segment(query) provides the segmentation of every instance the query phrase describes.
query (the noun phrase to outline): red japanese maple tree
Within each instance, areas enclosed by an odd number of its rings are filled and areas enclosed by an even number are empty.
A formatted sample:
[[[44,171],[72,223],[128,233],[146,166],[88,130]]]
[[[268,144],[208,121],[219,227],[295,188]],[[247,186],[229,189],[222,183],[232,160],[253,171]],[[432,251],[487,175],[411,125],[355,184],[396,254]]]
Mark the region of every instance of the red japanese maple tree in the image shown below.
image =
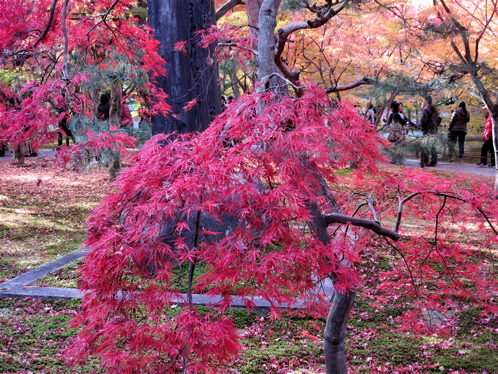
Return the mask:
[[[168,113],[169,109],[164,92],[151,83],[154,78],[165,74],[164,61],[157,52],[159,44],[152,36],[148,27],[132,13],[137,7],[133,1],[111,1],[105,0],[92,2],[78,1],[38,0],[32,1],[14,0],[0,2],[0,32],[5,36],[0,43],[2,70],[0,74],[0,144],[9,143],[12,150],[24,143],[29,143],[35,151],[42,145],[55,140],[60,130],[58,125],[64,117],[80,116],[91,119],[96,119],[99,94],[106,91],[120,92],[127,87],[129,97],[141,102],[143,114],[149,116],[156,113]],[[111,125],[118,127],[122,96],[114,95],[110,113]],[[107,142],[113,137],[113,148],[128,147],[132,139],[125,137],[117,137],[108,131]]]
[[[173,373],[180,371],[198,373],[222,371],[240,349],[234,324],[223,314],[230,306],[232,296],[241,298],[249,309],[255,306],[254,298],[263,298],[273,305],[272,316],[278,317],[282,305],[292,306],[299,299],[309,312],[328,317],[325,335],[325,354],[328,373],[346,373],[344,342],[348,315],[356,293],[362,286],[362,269],[376,256],[389,256],[390,270],[379,272],[378,298],[374,302],[410,305],[403,319],[405,327],[420,329],[432,328],[423,315],[424,308],[444,314],[463,298],[483,305],[489,313],[497,311],[488,298],[498,291],[495,271],[468,244],[456,242],[451,228],[441,226],[442,221],[473,221],[478,215],[492,225],[497,210],[491,210],[492,192],[484,186],[475,186],[473,191],[454,191],[450,182],[442,181],[422,172],[382,172],[376,163],[383,160],[379,150],[380,140],[370,126],[348,103],[333,108],[324,91],[309,85],[299,99],[277,96],[269,92],[244,96],[231,106],[202,134],[180,137],[157,135],[144,146],[131,167],[121,173],[117,183],[118,191],[104,200],[89,220],[90,234],[86,243],[91,249],[82,268],[81,287],[85,294],[82,309],[74,324],[81,329],[68,355],[77,363],[92,355],[97,355],[108,372],[121,373],[150,372]],[[436,218],[436,231],[399,241],[401,219],[407,210],[420,219]],[[182,295],[172,272],[177,264],[201,264],[205,265],[205,274],[191,284],[186,295]],[[194,292],[222,298],[212,304],[213,312],[203,315],[192,302]],[[219,223],[231,219],[231,228],[223,233],[202,224],[201,216],[208,216]],[[324,297],[318,286],[329,277],[336,292]],[[387,214],[392,218],[394,230],[379,224]],[[171,315],[167,310],[178,304],[185,306],[178,314]],[[389,249],[382,249],[375,237],[386,237]],[[486,245],[496,245],[497,237],[493,230]],[[347,176],[339,171],[353,165],[355,171]],[[418,196],[424,198],[411,205]]]

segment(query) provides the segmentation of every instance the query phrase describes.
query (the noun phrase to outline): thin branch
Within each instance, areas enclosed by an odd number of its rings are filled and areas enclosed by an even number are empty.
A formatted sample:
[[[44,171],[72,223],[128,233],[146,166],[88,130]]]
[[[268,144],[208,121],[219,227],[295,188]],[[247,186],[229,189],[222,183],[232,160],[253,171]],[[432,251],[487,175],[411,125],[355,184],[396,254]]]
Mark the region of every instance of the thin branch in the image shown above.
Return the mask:
[[[287,65],[284,62],[281,57],[289,37],[294,32],[305,29],[311,29],[320,27],[326,23],[345,8],[348,4],[350,0],[343,0],[337,8],[332,8],[332,5],[329,1],[327,5],[320,8],[320,12],[316,12],[319,16],[305,22],[293,22],[279,29],[278,30],[278,39],[276,47],[274,60],[276,65],[286,77],[296,83],[299,79],[299,74],[294,71],[291,71]]]
[[[219,8],[215,13],[216,21],[217,21],[222,17],[229,11],[238,5],[242,5],[246,3],[242,0],[229,0]]]
[[[101,23],[105,23],[106,21],[106,19],[110,13],[119,1],[120,0],[115,0],[111,5],[108,10],[104,13],[101,20],[94,25],[88,30],[86,34],[87,36]]]
[[[386,242],[402,257],[403,261],[404,262],[410,277],[412,285],[413,285],[417,298],[420,298],[418,288],[415,281],[415,277],[412,270],[409,265],[408,261],[407,261],[405,256],[400,249],[386,239]]]
[[[68,43],[69,45],[69,40],[67,26],[66,22],[67,18],[67,6],[69,2],[69,0],[64,0],[62,12],[62,28],[64,39],[63,65],[63,78],[67,83],[70,79],[68,69],[69,50]]]
[[[433,191],[424,191],[422,192],[416,192],[411,194],[404,199],[400,199],[398,207],[397,219],[394,230],[397,233],[399,229],[401,221],[403,206],[406,202],[419,195],[426,194],[431,194],[436,196],[455,199],[468,204],[469,201],[454,194],[445,193],[441,192]],[[484,218],[488,224],[495,235],[498,235],[498,229],[494,227],[493,223],[490,220],[487,214],[480,208],[474,207]]]
[[[252,53],[256,56],[258,56],[258,52],[256,50],[246,47],[241,46],[234,42],[222,42],[217,44],[218,47],[232,47],[247,51]]]
[[[354,88],[358,87],[362,85],[370,85],[374,84],[378,82],[377,80],[368,76],[364,76],[347,85],[341,86],[330,87],[326,89],[327,94],[328,93],[333,93],[337,92],[350,90]]]

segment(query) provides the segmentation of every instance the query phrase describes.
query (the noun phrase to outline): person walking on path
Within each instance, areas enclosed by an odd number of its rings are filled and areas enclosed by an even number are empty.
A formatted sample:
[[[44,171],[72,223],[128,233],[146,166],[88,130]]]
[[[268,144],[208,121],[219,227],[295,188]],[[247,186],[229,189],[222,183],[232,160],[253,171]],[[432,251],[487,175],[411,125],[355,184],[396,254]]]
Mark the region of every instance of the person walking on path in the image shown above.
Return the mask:
[[[437,128],[440,124],[441,118],[437,109],[432,103],[432,97],[428,96],[424,107],[422,111],[422,117],[420,122],[421,128],[423,135],[430,135],[437,134]],[[422,149],[423,155],[421,162],[421,167],[428,166],[432,167],[436,166],[438,161],[438,157],[436,148],[433,143],[430,147],[431,159],[429,162],[429,149]]]
[[[457,110],[453,114],[448,131],[448,138],[450,145],[450,161],[454,161],[453,157],[454,151],[455,153],[456,142],[458,139],[459,151],[458,156],[460,160],[463,159],[464,153],[464,147],[465,137],[467,133],[467,125],[470,120],[470,115],[466,108],[465,102],[461,101],[459,104]]]
[[[486,109],[486,120],[484,132],[484,142],[481,149],[481,154],[480,163],[478,163],[478,166],[483,167],[487,166],[487,157],[488,151],[490,154],[490,162],[489,167],[495,167],[495,155],[493,143],[492,138],[492,121],[488,111]]]

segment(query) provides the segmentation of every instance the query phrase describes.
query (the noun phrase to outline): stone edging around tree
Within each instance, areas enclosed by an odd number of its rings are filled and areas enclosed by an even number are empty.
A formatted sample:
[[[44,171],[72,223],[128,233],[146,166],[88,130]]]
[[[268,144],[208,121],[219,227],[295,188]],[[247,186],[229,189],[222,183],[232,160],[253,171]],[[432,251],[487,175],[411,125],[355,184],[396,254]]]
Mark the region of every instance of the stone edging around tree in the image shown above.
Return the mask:
[[[72,288],[46,287],[28,286],[42,277],[63,268],[71,263],[84,257],[88,252],[88,248],[82,248],[59,258],[5,282],[0,284],[0,297],[9,298],[32,298],[55,299],[65,299],[82,298],[83,292],[78,289]],[[208,297],[202,294],[194,294],[192,297],[192,304],[207,306],[215,304],[222,300],[221,296]],[[267,314],[271,308],[271,304],[267,301],[259,297],[255,297],[250,300],[256,305],[254,309],[260,313]],[[321,294],[331,296],[333,292],[331,279],[320,282]],[[231,296],[231,306],[234,308],[247,308],[244,299],[246,298]],[[181,298],[174,300],[179,306],[183,305],[187,299],[187,295],[182,293]],[[292,309],[304,309],[303,302],[299,300],[290,307]],[[289,305],[277,304],[278,307],[286,309]]]

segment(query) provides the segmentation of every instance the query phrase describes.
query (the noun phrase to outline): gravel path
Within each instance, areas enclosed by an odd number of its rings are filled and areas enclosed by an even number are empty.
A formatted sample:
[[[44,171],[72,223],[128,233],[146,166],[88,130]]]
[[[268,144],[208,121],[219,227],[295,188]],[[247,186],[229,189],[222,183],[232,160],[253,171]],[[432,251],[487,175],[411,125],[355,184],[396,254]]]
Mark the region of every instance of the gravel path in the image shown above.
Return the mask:
[[[459,162],[438,162],[437,167],[426,167],[427,170],[440,170],[479,175],[495,177],[496,173],[496,169],[489,167],[479,167],[478,165]],[[405,166],[409,167],[420,168],[420,160],[414,159],[406,159],[405,162]]]

